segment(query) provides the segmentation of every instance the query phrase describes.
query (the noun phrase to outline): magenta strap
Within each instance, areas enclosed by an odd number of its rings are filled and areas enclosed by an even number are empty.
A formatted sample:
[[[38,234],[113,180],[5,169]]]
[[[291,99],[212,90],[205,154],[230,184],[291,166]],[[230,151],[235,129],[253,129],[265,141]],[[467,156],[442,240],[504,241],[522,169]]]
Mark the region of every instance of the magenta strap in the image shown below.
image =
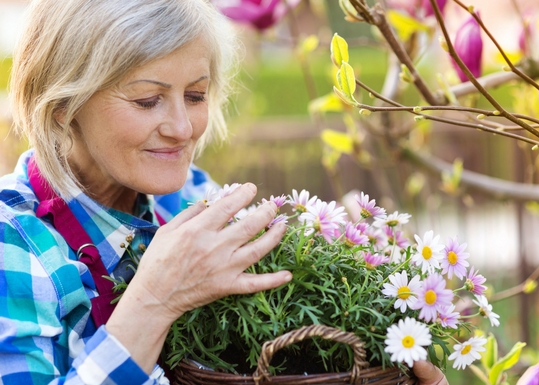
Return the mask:
[[[91,299],[92,305],[91,314],[97,327],[105,324],[116,306],[109,303],[118,295],[113,292],[114,283],[104,277],[109,275],[103,263],[96,247],[89,236],[63,199],[57,195],[48,183],[42,176],[32,155],[29,161],[28,166],[29,181],[40,203],[36,211],[36,217],[51,216],[53,225],[66,241],[70,247],[76,254],[78,259],[88,267],[99,295]]]

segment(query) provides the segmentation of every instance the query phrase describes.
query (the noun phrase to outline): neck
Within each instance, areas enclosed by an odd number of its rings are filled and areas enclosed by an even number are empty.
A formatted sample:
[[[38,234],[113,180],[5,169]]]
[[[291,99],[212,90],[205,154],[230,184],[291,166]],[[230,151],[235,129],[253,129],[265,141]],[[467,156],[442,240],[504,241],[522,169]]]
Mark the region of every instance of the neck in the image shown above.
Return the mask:
[[[120,184],[110,178],[108,178],[98,169],[91,167],[85,167],[83,162],[78,161],[77,159],[71,158],[69,161],[70,166],[77,179],[84,188],[84,192],[93,199],[103,205],[129,214],[134,214],[135,204],[138,192]]]

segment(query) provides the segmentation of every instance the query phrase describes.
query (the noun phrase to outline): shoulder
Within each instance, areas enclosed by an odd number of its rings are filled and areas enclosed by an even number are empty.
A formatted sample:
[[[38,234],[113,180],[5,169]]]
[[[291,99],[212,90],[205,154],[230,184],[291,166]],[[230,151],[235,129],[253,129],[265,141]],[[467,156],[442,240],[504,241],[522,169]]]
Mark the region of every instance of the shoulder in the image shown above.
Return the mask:
[[[14,171],[10,174],[0,177],[0,205],[1,205],[15,212],[19,211],[23,213],[31,211],[34,211],[37,205],[37,199],[32,189],[28,180],[27,167],[27,163],[33,153],[31,150],[22,154]]]

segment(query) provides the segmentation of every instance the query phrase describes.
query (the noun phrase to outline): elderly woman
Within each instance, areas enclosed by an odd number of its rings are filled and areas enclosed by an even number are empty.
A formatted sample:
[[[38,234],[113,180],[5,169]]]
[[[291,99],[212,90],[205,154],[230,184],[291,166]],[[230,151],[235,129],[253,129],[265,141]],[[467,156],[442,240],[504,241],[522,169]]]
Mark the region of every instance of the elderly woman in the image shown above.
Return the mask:
[[[221,15],[205,0],[35,0],[30,5],[28,22],[14,58],[11,88],[15,126],[29,138],[32,149],[22,155],[15,172],[0,179],[0,381],[4,384],[156,384],[169,383],[156,363],[171,323],[187,311],[230,294],[255,292],[281,286],[292,278],[289,271],[253,276],[243,272],[278,243],[284,232],[284,225],[278,224],[253,243],[248,241],[274,218],[277,207],[269,201],[235,226],[224,227],[230,217],[251,201],[257,192],[253,184],[245,184],[207,209],[201,201],[186,208],[188,202],[200,201],[206,188],[214,186],[208,175],[191,164],[193,157],[209,142],[226,134],[223,113],[236,51],[234,35]],[[134,278],[126,249],[126,237],[132,248],[146,250]],[[417,365],[426,385],[443,380],[443,376],[428,363]],[[117,305],[110,305],[116,294],[108,277],[131,282]]]

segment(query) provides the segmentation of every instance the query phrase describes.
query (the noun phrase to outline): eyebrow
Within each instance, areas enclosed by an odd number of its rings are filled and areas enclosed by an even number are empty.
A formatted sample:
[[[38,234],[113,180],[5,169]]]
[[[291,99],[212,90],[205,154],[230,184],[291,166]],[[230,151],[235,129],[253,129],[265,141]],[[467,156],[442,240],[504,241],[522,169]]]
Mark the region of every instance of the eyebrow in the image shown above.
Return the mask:
[[[170,84],[154,80],[148,79],[139,79],[141,80],[136,80],[131,82],[127,84],[127,86],[140,82],[146,82],[150,83],[155,84],[168,89],[172,87],[172,85]],[[202,76],[196,80],[191,82],[187,85],[189,87],[201,81],[209,78],[210,77],[205,75],[203,76]]]

